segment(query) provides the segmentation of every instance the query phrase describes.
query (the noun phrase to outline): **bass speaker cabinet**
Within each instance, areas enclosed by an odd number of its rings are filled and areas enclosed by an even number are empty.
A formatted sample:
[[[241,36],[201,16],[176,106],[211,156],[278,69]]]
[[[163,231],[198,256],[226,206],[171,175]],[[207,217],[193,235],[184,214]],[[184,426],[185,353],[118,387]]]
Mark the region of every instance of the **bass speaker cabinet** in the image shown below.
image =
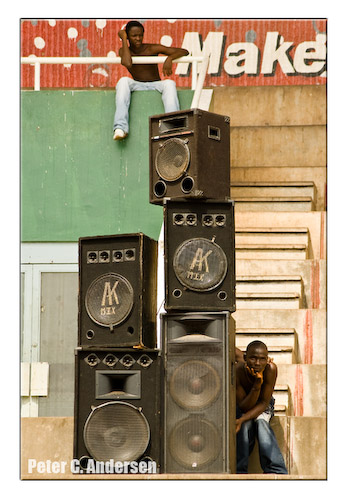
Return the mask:
[[[202,311],[223,310],[235,311],[235,261],[234,204],[232,200],[218,202],[209,200],[204,202],[196,201],[189,203],[165,199],[164,206],[164,230],[165,234],[164,249],[165,273],[165,307],[166,311],[177,310],[198,310]]]
[[[155,462],[157,472],[161,464],[160,412],[162,379],[161,372],[161,357],[158,350],[139,350],[118,348],[105,349],[99,348],[90,349],[76,348],[75,353],[75,399],[74,422],[74,456],[82,470],[96,462],[133,462],[148,461]]]
[[[154,348],[156,344],[156,306],[157,242],[141,233],[121,235],[90,237],[79,238],[79,345],[85,347],[143,347]]]
[[[163,335],[163,350],[165,377],[164,390],[164,472],[169,473],[235,473],[236,450],[235,437],[235,332],[234,321],[229,312],[197,313],[180,314],[165,313],[161,315]]]
[[[181,111],[152,116],[149,120],[150,138],[150,202],[154,204],[162,204],[164,197],[177,198],[228,198],[230,194],[230,117],[196,109],[191,110]]]

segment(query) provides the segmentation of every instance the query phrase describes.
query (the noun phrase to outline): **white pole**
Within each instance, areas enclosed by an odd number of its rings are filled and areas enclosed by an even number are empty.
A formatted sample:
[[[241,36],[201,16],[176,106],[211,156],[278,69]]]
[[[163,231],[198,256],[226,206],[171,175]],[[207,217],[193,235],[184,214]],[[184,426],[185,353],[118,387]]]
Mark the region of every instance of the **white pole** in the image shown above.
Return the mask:
[[[34,76],[34,89],[35,91],[39,91],[40,89],[40,66],[41,66],[39,62],[35,62],[35,66],[34,71],[35,71]]]
[[[191,105],[191,109],[198,108],[200,98],[203,87],[203,86],[209,63],[209,57],[211,56],[206,56],[203,61],[201,65],[200,71],[198,77],[196,88]]]

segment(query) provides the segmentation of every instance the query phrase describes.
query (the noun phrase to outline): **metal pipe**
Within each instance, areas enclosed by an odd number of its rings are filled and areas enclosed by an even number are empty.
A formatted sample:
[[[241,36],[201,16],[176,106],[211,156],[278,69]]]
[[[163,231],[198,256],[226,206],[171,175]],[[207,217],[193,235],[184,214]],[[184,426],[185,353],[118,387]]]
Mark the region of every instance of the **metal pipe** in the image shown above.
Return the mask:
[[[121,57],[46,57],[33,56],[29,57],[21,57],[21,64],[30,64],[35,66],[34,85],[34,90],[36,91],[40,90],[40,65],[45,64],[121,64]],[[198,107],[198,105],[209,61],[209,56],[184,56],[173,61],[179,63],[192,63],[192,81],[191,88],[195,91],[191,107]],[[133,56],[132,59],[133,64],[143,64],[164,63],[166,56]],[[198,75],[198,63],[202,63],[200,74]]]
[[[200,98],[203,87],[203,86],[209,63],[209,57],[211,56],[208,56],[203,59],[198,77],[197,83],[193,98],[191,105],[191,109],[198,108]]]

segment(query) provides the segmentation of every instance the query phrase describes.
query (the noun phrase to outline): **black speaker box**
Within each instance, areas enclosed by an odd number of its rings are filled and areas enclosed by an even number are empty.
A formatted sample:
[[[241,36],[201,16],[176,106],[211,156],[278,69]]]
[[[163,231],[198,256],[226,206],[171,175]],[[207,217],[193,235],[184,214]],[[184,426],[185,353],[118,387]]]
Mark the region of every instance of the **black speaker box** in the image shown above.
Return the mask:
[[[89,237],[79,238],[79,345],[85,347],[145,347],[152,348],[156,347],[157,257],[157,242],[141,233],[120,235]]]
[[[229,312],[220,312],[210,313],[197,312],[180,314],[167,313],[161,315],[163,338],[163,355],[165,376],[163,420],[164,446],[163,471],[167,473],[236,473],[235,403],[235,323]]]
[[[150,143],[149,159],[150,165],[150,203],[162,205],[164,197],[177,198],[216,198],[221,199],[230,197],[230,118],[225,116],[198,109],[189,109],[191,110],[179,111],[149,117]]]
[[[74,458],[77,462],[76,466],[82,470],[97,462],[139,462],[143,461],[155,463],[154,471],[158,472],[161,465],[161,441],[160,418],[162,367],[159,350],[140,350],[117,348],[104,349],[98,348],[90,349],[76,348],[75,353],[75,399],[74,422]],[[95,466],[94,472],[98,470]]]
[[[165,275],[165,307],[166,311],[177,310],[198,310],[203,311],[224,310],[235,311],[235,261],[234,204],[232,200],[224,201],[208,200],[204,202],[198,201],[188,202],[165,199],[164,206],[164,232],[165,236],[164,247]]]

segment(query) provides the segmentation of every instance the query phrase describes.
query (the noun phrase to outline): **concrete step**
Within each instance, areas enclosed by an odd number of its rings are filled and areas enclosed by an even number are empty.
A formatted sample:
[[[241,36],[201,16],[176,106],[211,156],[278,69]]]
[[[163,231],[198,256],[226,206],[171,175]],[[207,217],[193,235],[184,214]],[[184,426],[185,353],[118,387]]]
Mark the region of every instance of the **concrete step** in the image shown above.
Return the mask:
[[[296,276],[274,275],[242,275],[236,274],[236,294],[246,293],[295,293],[302,297],[304,292],[303,289],[303,282],[301,276],[297,275]]]
[[[282,181],[268,182],[232,182],[231,185],[231,198],[257,197],[274,198],[283,197],[287,198],[304,197],[309,197],[315,204],[316,198],[316,188],[313,181],[290,181],[286,182]]]
[[[303,363],[308,365],[315,364],[326,364],[326,348],[327,340],[326,331],[327,315],[326,310],[318,309],[276,310],[244,310],[240,309],[235,311],[232,315],[236,323],[236,339],[245,332],[245,334],[248,339],[243,341],[243,345],[247,345],[252,340],[259,339],[271,345],[292,345],[292,341],[287,341],[291,334],[283,335],[285,334],[277,335],[273,332],[285,332],[294,331],[296,336],[294,352],[295,360],[297,364]],[[266,331],[274,333],[267,336]],[[277,338],[278,342],[273,340]],[[250,335],[246,335],[247,331]]]
[[[301,305],[301,297],[296,293],[275,292],[259,293],[261,292],[253,293],[243,293],[241,292],[236,294],[236,308],[239,309],[300,309]]]
[[[235,229],[235,237],[236,259],[277,259],[290,260],[292,259],[299,260],[310,258],[309,232],[308,228],[300,228],[244,227]]]
[[[288,385],[282,384],[278,384],[274,386],[273,396],[275,400],[274,413],[276,415],[287,415],[287,416],[291,414],[290,393]]]
[[[314,259],[325,259],[326,255],[326,212],[318,212],[314,211],[310,212],[271,212],[235,211],[235,230],[240,231],[246,228],[256,228],[260,230],[264,228],[280,229],[285,228],[309,228],[310,251],[309,258]],[[301,243],[299,240],[297,243]]]
[[[236,346],[244,352],[245,352],[247,345],[254,340],[260,340],[267,345],[270,357],[272,357],[275,363],[279,364],[290,363],[296,363],[297,335],[295,329],[271,328],[237,328],[236,333]]]
[[[310,309],[326,308],[326,292],[327,288],[326,269],[326,260],[312,260],[308,259],[304,260],[254,259],[237,259],[236,264],[236,276],[300,276],[302,281],[303,298],[302,307]]]
[[[269,212],[275,211],[276,212],[309,212],[315,210],[315,205],[313,200],[310,196],[292,197],[249,197],[231,196],[235,203],[235,210],[245,212],[249,211],[262,212],[264,211]]]
[[[308,248],[303,244],[263,244],[242,244],[236,243],[235,247],[236,255],[236,259],[261,259],[266,260],[270,259],[289,260],[302,260],[308,258]]]

